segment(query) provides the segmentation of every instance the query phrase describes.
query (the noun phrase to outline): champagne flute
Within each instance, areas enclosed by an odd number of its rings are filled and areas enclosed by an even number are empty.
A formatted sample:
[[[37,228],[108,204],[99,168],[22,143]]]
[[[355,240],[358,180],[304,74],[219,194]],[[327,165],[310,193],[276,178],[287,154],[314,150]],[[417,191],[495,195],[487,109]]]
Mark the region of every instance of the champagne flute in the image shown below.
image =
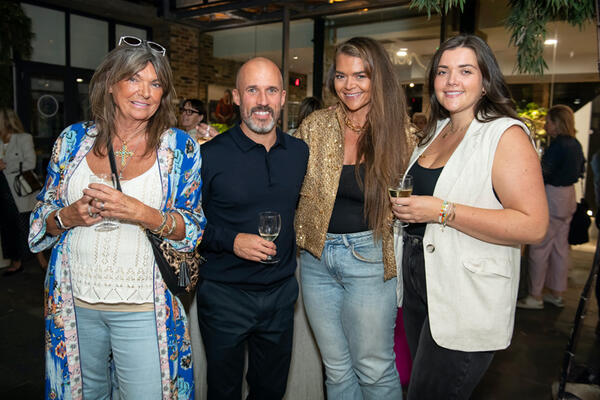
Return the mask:
[[[272,211],[267,211],[259,213],[259,218],[258,231],[260,236],[264,239],[273,242],[278,236],[280,232],[281,226],[281,217],[279,213]],[[279,258],[268,255],[266,260],[260,262],[267,264],[274,264],[280,262]]]
[[[399,184],[388,187],[389,196],[393,198],[402,197],[410,197],[412,193],[413,187],[413,179],[411,175],[406,175],[397,183]],[[408,226],[408,223],[403,223],[395,218],[394,221],[394,226],[399,227],[404,227]]]
[[[120,228],[115,219],[111,218],[107,218],[103,217],[103,220],[98,223],[94,225],[94,229],[99,232],[108,232]],[[90,176],[90,183],[97,183],[106,185],[115,188],[115,183],[112,174],[93,174],[93,172]]]

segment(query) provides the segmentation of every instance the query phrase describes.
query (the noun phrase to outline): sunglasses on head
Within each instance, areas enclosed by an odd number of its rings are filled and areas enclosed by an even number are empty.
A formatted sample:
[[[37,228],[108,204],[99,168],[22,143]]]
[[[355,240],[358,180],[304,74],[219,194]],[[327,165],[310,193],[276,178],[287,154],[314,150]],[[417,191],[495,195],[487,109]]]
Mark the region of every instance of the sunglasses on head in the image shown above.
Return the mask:
[[[182,114],[191,115],[195,113],[198,114],[200,114],[200,112],[192,109],[188,109],[182,108],[180,110]]]
[[[119,42],[119,46],[124,43],[129,46],[135,47],[139,47],[144,43],[146,43],[150,49],[154,52],[165,56],[167,50],[163,46],[155,42],[143,40],[134,36],[121,36]]]

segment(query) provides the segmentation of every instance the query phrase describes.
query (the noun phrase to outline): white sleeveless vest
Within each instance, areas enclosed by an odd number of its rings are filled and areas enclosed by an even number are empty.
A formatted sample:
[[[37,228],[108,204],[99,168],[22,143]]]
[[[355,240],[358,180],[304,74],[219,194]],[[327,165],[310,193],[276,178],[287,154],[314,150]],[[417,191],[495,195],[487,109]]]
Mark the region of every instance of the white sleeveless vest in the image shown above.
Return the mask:
[[[432,336],[438,345],[448,349],[464,351],[489,351],[507,348],[512,336],[519,278],[520,258],[520,247],[493,244],[476,239],[448,226],[442,231],[439,224],[428,224],[423,238],[429,318]],[[495,196],[492,187],[492,169],[496,148],[503,133],[511,126],[517,125],[529,132],[526,126],[518,120],[507,118],[500,118],[484,124],[474,119],[463,139],[450,158],[441,173],[434,190],[435,197],[459,204],[488,209],[503,209]],[[409,169],[432,141],[428,145],[415,149],[410,161]],[[449,120],[438,121],[435,137]]]

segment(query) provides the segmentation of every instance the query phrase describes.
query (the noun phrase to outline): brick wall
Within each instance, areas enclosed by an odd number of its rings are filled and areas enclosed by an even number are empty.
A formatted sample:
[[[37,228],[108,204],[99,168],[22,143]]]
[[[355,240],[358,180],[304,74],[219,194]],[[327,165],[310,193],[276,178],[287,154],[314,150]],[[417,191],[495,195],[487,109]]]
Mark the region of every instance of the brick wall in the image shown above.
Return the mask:
[[[198,98],[206,102],[208,84],[212,84],[231,88],[235,87],[235,80],[237,72],[243,62],[218,58],[213,58],[213,39],[211,35],[201,34],[195,28],[173,23],[167,23],[154,31],[154,39],[161,44],[166,43],[169,58],[173,72],[175,89],[180,100],[186,98]],[[306,75],[291,72],[290,76],[299,77],[304,84],[300,87],[289,86],[288,100],[301,101],[306,95]]]

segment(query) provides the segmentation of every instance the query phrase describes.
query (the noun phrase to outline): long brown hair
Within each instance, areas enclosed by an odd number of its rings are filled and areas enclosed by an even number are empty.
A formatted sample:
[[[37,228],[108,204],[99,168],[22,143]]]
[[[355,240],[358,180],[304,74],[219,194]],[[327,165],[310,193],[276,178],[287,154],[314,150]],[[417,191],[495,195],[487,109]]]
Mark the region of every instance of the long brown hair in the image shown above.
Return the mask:
[[[149,62],[154,66],[159,81],[163,90],[161,102],[156,112],[148,121],[147,132],[147,142],[146,153],[158,147],[162,133],[168,128],[174,126],[176,122],[175,109],[173,101],[176,97],[171,69],[167,57],[154,52],[145,42],[138,46],[132,46],[124,44],[113,49],[105,58],[95,72],[90,82],[90,103],[92,117],[99,133],[94,145],[94,152],[98,157],[106,154],[107,145],[112,142],[116,130],[115,123],[116,107],[109,89],[116,83],[133,75],[146,67]]]
[[[334,61],[328,73],[327,85],[332,94],[337,96],[334,83],[337,56],[341,54],[360,58],[370,79],[370,104],[365,129],[358,139],[357,160],[364,160],[365,171],[364,182],[361,181],[357,163],[356,176],[364,191],[364,214],[375,237],[380,238],[387,226],[390,212],[387,187],[401,176],[408,163],[409,152],[406,131],[408,127],[405,95],[386,50],[375,40],[364,37],[355,37],[337,46]],[[340,107],[345,107],[340,99]]]
[[[446,40],[435,53],[430,63],[428,71],[428,89],[430,100],[430,116],[427,125],[420,136],[420,145],[427,143],[434,135],[438,121],[450,117],[449,113],[439,102],[435,94],[434,82],[441,57],[445,51],[461,47],[469,48],[475,53],[479,69],[482,75],[482,83],[485,93],[475,106],[475,118],[481,122],[488,122],[503,117],[509,117],[525,122],[518,115],[508,87],[497,61],[492,51],[485,41],[474,35],[459,35]]]
[[[6,143],[9,134],[19,133],[23,133],[24,129],[22,124],[19,118],[13,109],[7,108],[0,108],[0,139]]]
[[[554,106],[549,109],[545,117],[548,118],[556,125],[556,129],[559,135],[575,137],[576,133],[574,118],[574,113],[572,109],[568,106],[559,104]]]

